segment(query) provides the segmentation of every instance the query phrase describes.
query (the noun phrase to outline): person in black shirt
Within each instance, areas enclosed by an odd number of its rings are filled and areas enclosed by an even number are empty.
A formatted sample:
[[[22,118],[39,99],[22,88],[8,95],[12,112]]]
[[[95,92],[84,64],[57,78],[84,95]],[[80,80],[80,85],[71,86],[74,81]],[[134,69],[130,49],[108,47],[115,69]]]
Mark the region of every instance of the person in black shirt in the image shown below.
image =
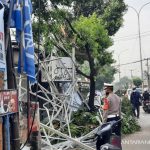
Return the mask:
[[[131,101],[133,113],[135,117],[139,118],[140,112],[140,108],[141,104],[140,99],[141,101],[141,97],[140,93],[135,89],[137,88],[133,88],[133,92],[131,94],[130,101]]]

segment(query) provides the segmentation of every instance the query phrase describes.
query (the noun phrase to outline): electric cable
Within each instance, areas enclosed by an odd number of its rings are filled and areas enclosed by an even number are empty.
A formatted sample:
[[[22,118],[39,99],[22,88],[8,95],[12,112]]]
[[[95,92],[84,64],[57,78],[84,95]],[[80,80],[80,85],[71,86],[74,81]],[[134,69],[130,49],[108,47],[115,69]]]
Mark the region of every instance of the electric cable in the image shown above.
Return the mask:
[[[136,63],[147,60],[148,59],[149,61],[150,57],[145,59],[144,59],[132,62],[122,64],[118,65],[114,65],[113,67],[122,66],[128,65]]]
[[[129,38],[140,35],[138,34],[132,34],[130,35],[122,36],[118,37],[114,37],[114,40],[120,40],[125,38]],[[145,34],[150,33],[150,31],[144,31],[146,32],[141,32],[141,35]]]
[[[139,38],[138,34],[137,36],[129,38],[116,39],[114,39],[114,42],[125,41],[133,40],[134,39],[138,39]],[[150,36],[150,33],[148,34],[141,35],[141,37],[145,37]]]

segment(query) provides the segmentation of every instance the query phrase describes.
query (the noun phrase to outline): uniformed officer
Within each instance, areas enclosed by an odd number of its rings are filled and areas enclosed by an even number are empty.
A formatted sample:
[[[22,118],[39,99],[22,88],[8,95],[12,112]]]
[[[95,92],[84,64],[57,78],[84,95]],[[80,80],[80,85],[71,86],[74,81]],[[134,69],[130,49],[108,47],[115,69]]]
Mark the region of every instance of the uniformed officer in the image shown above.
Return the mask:
[[[113,86],[112,84],[104,83],[104,87],[105,93],[107,96],[105,99],[103,109],[103,115],[104,123],[112,121],[116,121],[120,120],[121,116],[121,100],[117,95],[113,93]],[[121,122],[118,122],[118,124],[114,129],[113,131],[116,135],[121,136]]]

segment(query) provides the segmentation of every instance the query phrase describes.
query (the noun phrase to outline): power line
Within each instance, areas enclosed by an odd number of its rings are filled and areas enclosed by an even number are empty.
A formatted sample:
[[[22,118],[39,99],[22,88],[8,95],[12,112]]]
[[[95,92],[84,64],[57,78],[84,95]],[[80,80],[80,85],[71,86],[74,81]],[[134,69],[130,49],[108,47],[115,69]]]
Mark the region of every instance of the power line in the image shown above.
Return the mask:
[[[115,65],[112,67],[123,66],[128,65],[136,63],[147,60],[150,60],[150,56],[149,58],[144,59],[132,62],[122,64],[116,65]]]
[[[119,39],[131,37],[138,36],[138,34],[130,34],[132,35],[128,35],[119,37],[114,38],[115,40],[119,40]],[[144,31],[146,32],[142,32],[141,34],[145,34],[150,32],[150,31]]]
[[[138,35],[137,36],[128,38],[126,38],[114,39],[114,42],[125,41],[133,40],[134,39],[138,39],[139,38]],[[149,34],[144,34],[140,36],[145,37],[150,36],[150,32]]]

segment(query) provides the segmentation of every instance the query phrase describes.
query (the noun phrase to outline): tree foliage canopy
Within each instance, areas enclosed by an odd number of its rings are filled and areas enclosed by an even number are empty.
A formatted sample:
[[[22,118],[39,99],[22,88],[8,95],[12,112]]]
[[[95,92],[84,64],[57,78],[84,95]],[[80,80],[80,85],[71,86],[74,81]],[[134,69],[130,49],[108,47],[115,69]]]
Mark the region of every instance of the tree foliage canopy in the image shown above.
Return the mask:
[[[97,62],[101,64],[105,64],[109,61],[107,60],[112,60],[111,58],[111,54],[104,49],[106,49],[113,44],[109,36],[107,31],[102,24],[102,20],[95,14],[94,14],[88,17],[80,16],[78,20],[76,22],[75,20],[74,26],[76,30],[81,34],[79,35],[83,38],[77,38],[77,45],[79,48],[78,50],[86,55],[86,50],[85,46],[87,42],[91,51],[90,52],[91,56],[95,59],[95,62]],[[86,58],[86,56],[84,60],[88,59]],[[82,59],[83,61],[83,58]]]
[[[108,34],[111,36],[115,34],[119,29],[122,25],[123,21],[123,17],[124,13],[126,10],[126,6],[124,2],[124,0],[109,0],[107,4],[106,2],[106,6],[104,7],[104,11],[102,15],[103,20],[106,28],[108,30]]]
[[[121,78],[119,82],[115,83],[116,90],[127,90],[132,83],[132,80],[130,79],[126,76],[125,76]]]
[[[71,51],[73,45],[75,46],[76,54],[76,59],[81,65],[86,59],[89,63],[90,73],[91,74],[87,75],[83,73],[81,74],[90,79],[90,94],[89,98],[92,103],[89,105],[94,105],[95,82],[97,74],[101,68],[106,65],[113,63],[112,53],[107,50],[113,43],[110,37],[116,33],[121,26],[123,20],[122,18],[126,8],[125,4],[123,0],[48,0],[50,1],[45,0],[41,0],[41,9],[39,10],[37,6],[38,2],[37,0],[33,0],[34,14],[36,18],[40,14],[41,18],[40,27],[41,31],[41,35],[43,38],[42,44],[46,51],[49,52],[55,47],[57,48],[59,53],[63,55],[68,55]],[[35,40],[37,40],[37,31],[39,26],[37,26],[37,20],[34,23],[33,29]],[[81,73],[77,68],[76,70]]]
[[[142,85],[142,81],[141,78],[137,77],[134,77],[133,80],[133,84],[137,87],[141,86]]]
[[[113,67],[109,65],[105,65],[104,67],[100,67],[102,68],[100,69],[96,79],[96,89],[101,90],[102,90],[104,83],[104,82],[109,83],[113,82],[114,78],[114,74],[116,73],[116,69]]]

